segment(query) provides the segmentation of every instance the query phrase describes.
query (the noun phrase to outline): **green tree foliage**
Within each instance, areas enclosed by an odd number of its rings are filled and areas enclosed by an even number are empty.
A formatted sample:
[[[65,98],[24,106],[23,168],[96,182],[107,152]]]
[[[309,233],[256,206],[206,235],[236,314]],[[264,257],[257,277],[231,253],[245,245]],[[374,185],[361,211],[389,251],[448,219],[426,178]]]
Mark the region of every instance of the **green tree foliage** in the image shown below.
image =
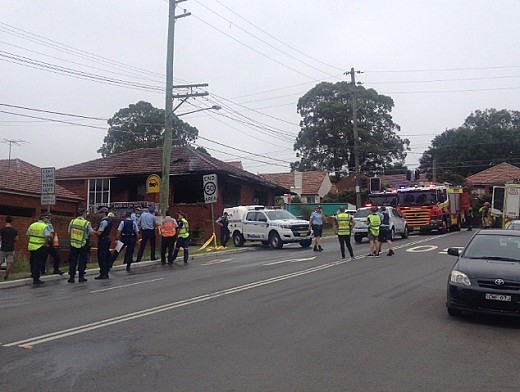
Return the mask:
[[[410,140],[400,138],[397,134],[399,126],[393,122],[390,112],[394,105],[393,100],[389,97],[378,94],[375,90],[353,85],[347,82],[329,83],[323,82],[316,86],[299,99],[297,107],[298,113],[302,116],[301,129],[297,137],[294,149],[300,153],[300,160],[291,165],[292,170],[327,170],[339,173],[355,168],[352,109],[353,89],[355,88],[356,95],[359,143],[359,151],[361,170],[368,173],[381,173],[395,161],[403,166]]]
[[[434,159],[435,161],[437,181],[447,181],[455,183],[461,183],[465,177],[479,172],[500,163],[505,162],[517,165],[520,163],[518,152],[520,148],[520,111],[515,111],[488,109],[484,111],[476,111],[467,118],[462,126],[455,129],[449,129],[434,138],[429,148],[425,151],[420,159],[421,170],[427,173],[428,178],[432,179]]]
[[[142,101],[129,105],[129,107],[120,109],[113,117],[108,120],[109,129],[102,146],[97,152],[102,154],[103,157],[118,153],[141,148],[159,147],[163,145],[164,139],[164,125],[165,119],[164,110],[153,107],[150,103]],[[182,121],[176,116],[172,114],[171,118],[173,125],[173,145],[184,146],[197,139],[198,133],[197,129]]]

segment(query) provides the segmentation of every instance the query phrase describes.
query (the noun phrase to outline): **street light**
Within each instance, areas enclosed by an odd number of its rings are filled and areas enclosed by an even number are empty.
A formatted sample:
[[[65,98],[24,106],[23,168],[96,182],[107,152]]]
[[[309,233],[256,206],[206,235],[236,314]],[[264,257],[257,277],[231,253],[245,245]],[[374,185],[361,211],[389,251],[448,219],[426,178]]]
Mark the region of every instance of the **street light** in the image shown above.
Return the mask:
[[[207,110],[218,110],[223,109],[218,105],[213,105],[212,107],[202,108],[201,108],[191,111],[179,114],[177,117],[183,116],[185,115],[194,113]]]

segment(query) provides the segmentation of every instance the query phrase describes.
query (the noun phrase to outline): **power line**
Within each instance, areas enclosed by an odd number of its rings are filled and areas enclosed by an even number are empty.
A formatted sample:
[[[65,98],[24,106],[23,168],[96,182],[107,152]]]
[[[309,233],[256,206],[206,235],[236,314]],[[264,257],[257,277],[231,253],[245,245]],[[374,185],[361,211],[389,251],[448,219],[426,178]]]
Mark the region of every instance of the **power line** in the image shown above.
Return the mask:
[[[281,50],[268,42],[260,38],[246,30],[236,24],[234,24],[235,27],[257,40],[261,42],[275,50],[304,65],[318,71],[326,74],[332,77],[335,76],[314,66],[301,60],[294,56]],[[214,14],[230,23],[232,23],[231,21],[218,13],[207,6],[196,0],[192,0],[196,3],[208,10]]]

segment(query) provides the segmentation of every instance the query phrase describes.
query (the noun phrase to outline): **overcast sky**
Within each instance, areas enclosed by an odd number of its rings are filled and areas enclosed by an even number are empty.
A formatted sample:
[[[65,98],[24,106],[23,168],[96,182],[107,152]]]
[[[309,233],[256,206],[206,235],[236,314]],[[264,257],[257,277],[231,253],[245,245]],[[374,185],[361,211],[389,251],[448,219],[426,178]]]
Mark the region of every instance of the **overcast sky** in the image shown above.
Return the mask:
[[[206,147],[210,154],[225,161],[242,160],[245,169],[255,173],[289,171],[289,162],[296,160],[293,144],[298,131],[300,118],[296,111],[297,100],[320,81],[350,80],[344,73],[353,67],[364,72],[356,76],[363,85],[393,98],[395,106],[391,116],[401,127],[400,136],[411,140],[407,163],[413,168],[433,137],[448,128],[459,127],[471,112],[490,108],[520,110],[520,0],[378,1],[322,0],[188,0],[178,5],[177,15],[185,9],[192,15],[177,20],[175,30],[175,84],[208,83],[206,98],[192,98],[177,109],[176,115],[218,104],[223,108],[216,113],[209,110],[183,116],[183,120],[198,128],[200,137],[196,144]],[[12,146],[11,158],[19,158],[41,167],[62,167],[97,158],[108,128],[106,121],[121,108],[142,100],[164,109],[168,1],[164,0],[2,0],[0,18],[0,139],[23,140],[25,144]],[[95,118],[89,119],[16,108],[8,105]],[[9,145],[1,143],[0,158],[8,158]]]

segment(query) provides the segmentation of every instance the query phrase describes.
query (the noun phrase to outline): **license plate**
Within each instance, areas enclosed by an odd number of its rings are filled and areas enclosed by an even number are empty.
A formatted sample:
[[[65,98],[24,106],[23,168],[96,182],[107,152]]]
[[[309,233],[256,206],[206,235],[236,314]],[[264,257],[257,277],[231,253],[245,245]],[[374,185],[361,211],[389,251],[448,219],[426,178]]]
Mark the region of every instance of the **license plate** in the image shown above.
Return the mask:
[[[413,231],[420,231],[420,227],[413,227]]]
[[[298,235],[305,236],[306,236],[308,232],[307,231],[303,231],[298,233],[300,234]]]
[[[494,294],[486,293],[485,295],[485,299],[490,300],[499,301],[503,301],[507,302],[511,301],[511,295],[506,295]]]

